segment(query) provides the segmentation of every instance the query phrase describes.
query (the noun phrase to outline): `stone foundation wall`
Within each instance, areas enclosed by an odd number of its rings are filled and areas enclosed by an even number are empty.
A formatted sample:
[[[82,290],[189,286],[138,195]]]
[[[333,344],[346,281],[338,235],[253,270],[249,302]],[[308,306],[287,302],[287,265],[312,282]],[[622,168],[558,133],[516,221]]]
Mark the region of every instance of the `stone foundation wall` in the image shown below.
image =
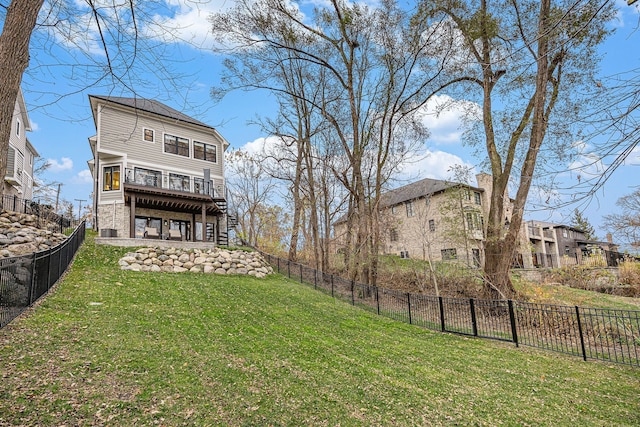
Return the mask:
[[[185,272],[227,274],[243,274],[261,278],[273,273],[272,267],[266,262],[261,254],[257,252],[249,252],[238,250],[230,250],[215,248],[207,250],[196,249],[166,248],[152,246],[138,249],[137,251],[128,253],[118,261],[122,270],[126,270],[150,272],[167,272],[174,273]]]

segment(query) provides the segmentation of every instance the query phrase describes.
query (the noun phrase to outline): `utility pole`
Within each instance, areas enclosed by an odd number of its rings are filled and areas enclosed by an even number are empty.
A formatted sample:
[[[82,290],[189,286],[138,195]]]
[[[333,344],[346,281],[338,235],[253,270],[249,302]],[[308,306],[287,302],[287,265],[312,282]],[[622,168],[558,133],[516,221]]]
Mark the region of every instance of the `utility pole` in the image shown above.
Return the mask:
[[[74,199],[74,200],[79,202],[79,208],[78,217],[78,221],[80,221],[81,213],[81,206],[82,202],[86,201],[88,199]]]
[[[55,212],[58,213],[59,201],[59,199],[61,187],[62,184],[60,183],[58,183],[58,186],[56,196],[55,208]]]

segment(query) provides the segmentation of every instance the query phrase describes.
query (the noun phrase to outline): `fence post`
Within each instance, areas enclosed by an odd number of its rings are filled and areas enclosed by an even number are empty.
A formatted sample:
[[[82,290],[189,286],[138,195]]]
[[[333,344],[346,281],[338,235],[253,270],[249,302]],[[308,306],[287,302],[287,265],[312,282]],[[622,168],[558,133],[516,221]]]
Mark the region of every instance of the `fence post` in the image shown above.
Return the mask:
[[[411,295],[408,291],[407,293],[408,311],[409,319],[409,323],[412,324],[412,320],[411,305]]]
[[[512,339],[516,346],[517,347],[519,347],[518,337],[516,327],[516,322],[513,305],[513,301],[512,300],[508,300],[508,307],[512,332]]]
[[[34,302],[35,284],[36,262],[37,257],[35,251],[32,255],[31,274],[30,296],[29,297],[29,306],[31,306]]]
[[[355,297],[354,293],[355,281],[353,280],[351,280],[351,291],[352,301],[352,305],[355,305]]]
[[[445,323],[444,312],[443,299],[440,295],[438,298],[439,302],[440,317],[441,323],[441,329],[444,333],[445,329]]]
[[[473,298],[470,298],[469,302],[470,306],[470,310],[472,323],[473,333],[474,336],[478,336],[475,307],[474,300]]]
[[[583,359],[585,361],[587,361],[586,349],[585,348],[584,337],[581,322],[579,311],[579,307],[575,305],[576,316],[578,327],[579,334]]]
[[[18,211],[16,209],[17,197],[15,194],[13,197],[13,209],[12,209],[14,212]]]
[[[334,276],[335,275],[331,274],[331,296],[334,297]]]
[[[380,307],[379,294],[379,290],[377,286],[375,287],[376,291],[376,295],[377,309],[377,314],[380,315]]]
[[[287,266],[288,278],[291,278],[291,264],[290,260],[287,260]]]
[[[300,265],[300,282],[302,285],[303,281],[303,267],[301,263]]]
[[[318,270],[314,269],[313,272],[314,270],[314,289],[317,289],[317,280]]]

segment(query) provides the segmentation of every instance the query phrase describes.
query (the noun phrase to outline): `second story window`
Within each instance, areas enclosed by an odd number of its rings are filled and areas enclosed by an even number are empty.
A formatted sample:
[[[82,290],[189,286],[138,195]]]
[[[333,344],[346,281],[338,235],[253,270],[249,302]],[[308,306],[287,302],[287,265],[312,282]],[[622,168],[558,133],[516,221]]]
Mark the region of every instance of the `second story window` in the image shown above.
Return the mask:
[[[164,139],[164,152],[167,153],[176,154],[182,156],[189,157],[189,140],[186,138],[165,134]]]
[[[143,137],[144,141],[150,142],[154,142],[155,141],[154,134],[154,130],[152,129],[144,128],[143,131]]]
[[[190,180],[189,176],[171,173],[169,176],[169,188],[173,190],[186,191],[190,191]]]
[[[16,123],[16,134],[19,138],[21,129],[21,124],[19,120],[17,120]]]
[[[120,166],[110,166],[103,169],[103,191],[114,191],[120,189]]]
[[[211,162],[216,163],[217,161],[217,154],[216,145],[208,144],[200,142],[194,141],[194,158]]]
[[[481,205],[481,196],[479,192],[474,192],[474,201],[476,205]]]
[[[406,203],[406,207],[407,217],[413,217],[414,215],[413,207],[413,203],[414,202],[410,201]]]
[[[393,242],[397,242],[398,240],[398,230],[394,228],[390,230],[390,241]]]
[[[159,171],[141,168],[135,168],[134,173],[134,181],[136,184],[154,187],[162,187],[162,173]],[[129,181],[129,179],[126,180]]]
[[[436,228],[435,224],[435,220],[431,219],[430,219],[428,223],[429,224],[429,228],[430,232],[435,232]]]

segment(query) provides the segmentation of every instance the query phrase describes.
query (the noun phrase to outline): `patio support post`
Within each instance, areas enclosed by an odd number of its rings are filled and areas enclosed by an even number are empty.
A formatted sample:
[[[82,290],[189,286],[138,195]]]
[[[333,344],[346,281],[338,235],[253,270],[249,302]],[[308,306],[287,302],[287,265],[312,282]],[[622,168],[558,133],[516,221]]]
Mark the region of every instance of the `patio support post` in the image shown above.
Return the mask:
[[[202,205],[201,213],[202,227],[202,240],[203,242],[207,240],[206,231],[207,233],[206,226],[206,220],[207,222],[206,213],[206,203],[203,202]]]
[[[129,229],[130,234],[129,238],[135,238],[135,218],[136,202],[136,198],[135,194],[131,194],[130,211],[130,231]],[[115,210],[115,203],[113,207]]]

